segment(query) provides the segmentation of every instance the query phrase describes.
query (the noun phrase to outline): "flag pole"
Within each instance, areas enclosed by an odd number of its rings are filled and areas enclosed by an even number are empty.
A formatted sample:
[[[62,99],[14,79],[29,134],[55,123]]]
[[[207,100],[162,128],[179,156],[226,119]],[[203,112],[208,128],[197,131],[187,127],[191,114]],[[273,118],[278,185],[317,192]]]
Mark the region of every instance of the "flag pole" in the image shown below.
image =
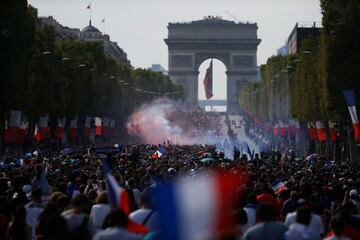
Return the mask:
[[[106,25],[105,18],[102,19],[103,27],[103,33],[106,34]]]
[[[91,26],[92,10],[91,3],[91,0],[89,0],[89,26]]]

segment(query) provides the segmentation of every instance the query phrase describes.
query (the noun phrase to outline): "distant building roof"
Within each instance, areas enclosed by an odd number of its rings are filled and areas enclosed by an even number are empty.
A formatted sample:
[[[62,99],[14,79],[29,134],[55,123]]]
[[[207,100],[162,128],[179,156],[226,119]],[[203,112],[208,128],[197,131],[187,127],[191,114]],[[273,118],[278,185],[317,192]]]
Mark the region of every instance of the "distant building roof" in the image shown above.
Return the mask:
[[[82,32],[100,32],[98,29],[90,25],[88,26],[87,26],[80,31]]]

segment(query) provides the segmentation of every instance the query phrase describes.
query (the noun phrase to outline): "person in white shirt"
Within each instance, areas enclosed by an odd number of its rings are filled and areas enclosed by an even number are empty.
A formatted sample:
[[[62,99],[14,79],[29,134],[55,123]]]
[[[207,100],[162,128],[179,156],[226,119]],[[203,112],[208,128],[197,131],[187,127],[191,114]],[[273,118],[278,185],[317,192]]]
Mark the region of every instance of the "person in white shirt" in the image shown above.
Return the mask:
[[[88,206],[88,199],[83,195],[79,195],[72,199],[70,206],[71,206],[69,210],[63,212],[62,215],[66,221],[71,238],[72,239],[78,239],[81,234],[81,239],[91,239],[95,231],[94,227],[89,220],[89,216],[84,212]]]
[[[304,207],[297,210],[296,222],[292,224],[289,228],[289,229],[284,235],[284,239],[287,240],[321,240],[321,237],[307,226],[309,225],[311,218],[311,212],[309,208]]]
[[[311,219],[309,224],[308,227],[310,229],[314,232],[318,234],[320,236],[322,236],[324,233],[325,232],[323,223],[320,216],[316,214],[312,213],[311,214]],[[297,212],[290,212],[292,213],[288,213],[285,219],[285,223],[288,227],[296,222],[297,214]],[[300,208],[304,206],[304,202],[300,202],[301,205],[298,207]]]
[[[31,192],[31,202],[29,203],[25,206],[26,210],[26,218],[27,224],[31,226],[32,230],[32,239],[35,239],[35,231],[39,216],[43,211],[43,207],[41,203],[42,194],[42,190],[39,188],[33,188]]]
[[[103,224],[106,217],[111,211],[111,206],[112,205],[108,204],[107,193],[102,191],[96,199],[96,204],[92,206],[90,216],[90,220],[95,227],[97,231],[102,229],[103,228]]]
[[[132,240],[143,239],[143,235],[133,233],[128,231],[126,228],[128,221],[128,220],[124,212],[120,210],[114,210],[108,214],[105,221],[105,225],[107,225],[106,229],[99,232],[94,236],[93,240],[116,240],[121,239]]]
[[[139,224],[146,226],[150,232],[153,231],[158,231],[159,229],[159,218],[157,212],[154,211],[152,207],[152,201],[149,189],[145,189],[140,199],[140,209],[137,210],[133,212],[129,215],[129,218],[136,223]]]

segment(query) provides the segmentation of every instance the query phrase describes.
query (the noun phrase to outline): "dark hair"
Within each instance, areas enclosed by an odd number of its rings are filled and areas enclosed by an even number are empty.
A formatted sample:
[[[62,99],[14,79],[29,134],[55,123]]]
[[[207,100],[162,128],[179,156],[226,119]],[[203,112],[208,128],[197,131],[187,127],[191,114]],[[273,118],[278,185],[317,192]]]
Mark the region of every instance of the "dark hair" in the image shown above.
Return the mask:
[[[248,223],[248,219],[246,211],[243,209],[238,209],[235,213],[236,215],[237,223],[241,225],[244,225]]]
[[[345,225],[345,220],[340,216],[336,216],[331,219],[330,226],[331,230],[334,232],[335,236],[340,236],[342,233],[344,229]]]
[[[128,220],[125,214],[122,210],[113,210],[107,215],[104,221],[103,228],[105,228],[117,226],[124,227],[127,225],[128,221]]]
[[[27,223],[26,222],[26,210],[24,206],[21,205],[17,207],[15,211],[13,224],[11,225],[10,234],[9,232],[10,238],[11,239],[25,239],[27,235],[26,230]]]
[[[299,224],[309,225],[311,220],[311,212],[309,208],[308,208],[302,207],[304,208],[300,208],[297,212],[296,218],[296,222],[301,223]]]
[[[31,195],[32,199],[42,200],[41,199],[43,193],[41,189],[39,188],[33,188],[31,192]]]
[[[88,199],[84,195],[80,194],[76,196],[72,199],[71,204],[73,207],[77,208],[81,208],[88,203]]]
[[[60,211],[64,211],[69,205],[70,201],[69,197],[68,197],[64,195],[62,196],[61,196],[57,199],[56,204],[58,208]]]
[[[271,205],[265,204],[261,204],[257,209],[257,217],[262,221],[271,221],[273,219],[274,211],[273,207]]]
[[[151,196],[150,190],[149,188],[145,188],[141,196],[140,201],[141,204],[148,208],[152,208],[153,206],[153,204]]]

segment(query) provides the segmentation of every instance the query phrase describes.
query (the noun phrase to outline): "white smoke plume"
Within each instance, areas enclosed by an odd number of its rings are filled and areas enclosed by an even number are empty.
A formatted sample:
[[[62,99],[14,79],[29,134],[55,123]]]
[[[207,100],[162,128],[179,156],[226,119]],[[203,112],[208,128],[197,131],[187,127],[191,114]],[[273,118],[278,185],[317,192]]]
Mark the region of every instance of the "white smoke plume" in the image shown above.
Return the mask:
[[[194,136],[190,134],[191,129],[183,129],[179,126],[182,120],[180,119],[176,119],[175,112],[179,105],[176,103],[168,99],[158,99],[149,104],[146,104],[142,106],[130,116],[127,122],[127,130],[129,134],[138,138],[142,143],[149,144],[160,144],[168,140],[175,144],[179,144],[183,145],[188,144],[219,144],[220,139],[206,133],[206,136]]]

